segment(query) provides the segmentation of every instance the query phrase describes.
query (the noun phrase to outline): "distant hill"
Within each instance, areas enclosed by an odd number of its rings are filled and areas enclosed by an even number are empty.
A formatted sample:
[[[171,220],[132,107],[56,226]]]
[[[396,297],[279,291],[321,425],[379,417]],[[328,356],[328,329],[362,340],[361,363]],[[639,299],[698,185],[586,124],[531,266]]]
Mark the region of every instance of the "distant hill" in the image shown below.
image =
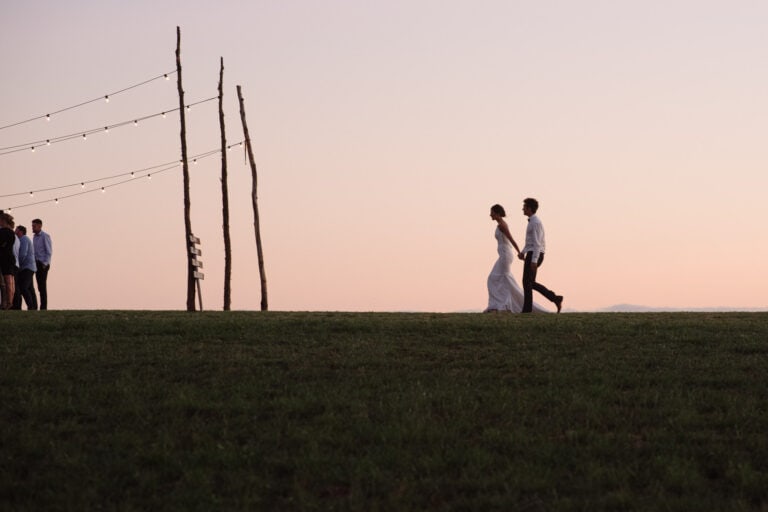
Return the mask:
[[[599,312],[768,312],[768,307],[758,308],[745,308],[723,307],[693,308],[680,308],[658,307],[653,307],[629,304],[620,304],[597,310]]]

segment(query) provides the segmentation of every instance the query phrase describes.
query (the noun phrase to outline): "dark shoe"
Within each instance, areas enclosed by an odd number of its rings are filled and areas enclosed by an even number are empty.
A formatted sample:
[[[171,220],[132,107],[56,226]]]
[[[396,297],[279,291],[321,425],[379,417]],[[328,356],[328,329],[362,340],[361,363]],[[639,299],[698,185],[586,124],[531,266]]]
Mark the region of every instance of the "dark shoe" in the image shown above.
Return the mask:
[[[556,306],[557,310],[557,313],[560,313],[561,311],[563,299],[563,296],[558,296],[560,295],[556,296],[554,302]]]

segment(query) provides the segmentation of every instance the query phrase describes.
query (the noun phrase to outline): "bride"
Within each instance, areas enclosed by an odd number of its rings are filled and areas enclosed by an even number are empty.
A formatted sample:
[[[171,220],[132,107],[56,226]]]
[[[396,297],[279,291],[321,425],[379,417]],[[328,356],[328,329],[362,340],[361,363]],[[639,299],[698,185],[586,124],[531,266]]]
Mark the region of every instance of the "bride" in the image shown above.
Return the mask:
[[[511,265],[515,260],[515,256],[521,252],[510,233],[507,223],[503,218],[506,216],[504,208],[500,205],[496,204],[491,207],[490,214],[491,219],[497,222],[497,227],[495,231],[495,237],[498,243],[498,251],[499,257],[488,277],[487,284],[489,297],[488,306],[484,312],[514,312],[518,313],[522,311],[524,297],[523,291],[516,281],[511,272]],[[533,312],[546,312],[546,310],[537,304],[533,304]]]

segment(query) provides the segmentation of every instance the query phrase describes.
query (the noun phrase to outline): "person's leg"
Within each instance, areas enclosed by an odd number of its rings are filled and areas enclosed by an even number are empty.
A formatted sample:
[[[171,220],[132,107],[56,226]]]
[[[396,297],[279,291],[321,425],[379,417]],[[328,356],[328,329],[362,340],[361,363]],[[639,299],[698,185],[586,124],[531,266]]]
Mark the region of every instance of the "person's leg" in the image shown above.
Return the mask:
[[[523,280],[523,285],[524,299],[522,313],[531,313],[533,304],[532,293],[533,289],[532,287],[535,282],[536,274],[536,269],[531,268],[531,263],[532,253],[528,252],[525,257],[524,263]]]
[[[15,294],[15,278],[13,274],[8,274],[3,276],[5,284],[5,293],[3,297],[3,309],[11,309],[13,302],[13,298]]]
[[[561,310],[563,297],[558,295],[554,292],[550,290],[542,284],[535,281],[535,276],[532,284],[532,288],[540,293],[550,301],[555,304],[557,308],[558,314]],[[538,266],[540,266],[543,264],[544,254],[541,254],[539,259]]]
[[[47,282],[48,268],[40,262],[38,260],[37,265],[38,270],[35,275],[38,287],[38,291],[40,296],[39,306],[40,310],[47,310]]]
[[[14,295],[12,299],[12,309],[17,310],[21,310],[22,295],[21,291],[22,289],[24,276],[23,275],[23,269],[17,272],[15,279],[15,291]]]
[[[28,310],[37,310],[38,306],[33,283],[35,273],[32,270],[26,269],[19,272],[20,279],[17,280],[17,295],[21,295],[23,298]],[[21,304],[19,300],[19,309],[21,309]],[[21,289],[18,288],[20,284]]]

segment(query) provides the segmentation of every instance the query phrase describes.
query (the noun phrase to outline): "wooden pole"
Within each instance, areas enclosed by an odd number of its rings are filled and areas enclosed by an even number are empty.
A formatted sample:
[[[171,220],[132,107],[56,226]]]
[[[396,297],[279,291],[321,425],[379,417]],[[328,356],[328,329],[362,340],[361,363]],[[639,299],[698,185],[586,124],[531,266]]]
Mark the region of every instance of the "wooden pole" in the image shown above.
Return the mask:
[[[195,284],[193,260],[194,258],[189,249],[189,241],[192,234],[190,212],[189,174],[187,150],[186,137],[185,114],[184,93],[182,85],[182,76],[180,42],[181,38],[180,31],[180,27],[177,26],[177,46],[176,53],[177,75],[177,81],[180,107],[179,110],[181,129],[180,133],[181,141],[184,199],[184,217],[185,225],[184,248],[188,263],[187,294],[186,306],[188,311],[195,311]]]
[[[221,150],[222,168],[221,175],[222,197],[223,233],[225,255],[224,284],[224,290],[223,311],[229,311],[231,307],[231,245],[229,219],[228,187],[227,166],[227,154],[224,113],[223,108],[223,76],[224,70],[223,57],[221,57],[220,66],[219,97],[219,115],[221,138]]]
[[[258,258],[258,262],[261,284],[261,311],[268,311],[267,284],[264,266],[263,250],[262,246],[257,198],[257,171],[253,156],[252,148],[247,125],[243,99],[240,85],[237,85],[237,91],[240,109],[240,113],[248,158],[250,162],[252,177],[252,201],[254,216],[254,226]]]

